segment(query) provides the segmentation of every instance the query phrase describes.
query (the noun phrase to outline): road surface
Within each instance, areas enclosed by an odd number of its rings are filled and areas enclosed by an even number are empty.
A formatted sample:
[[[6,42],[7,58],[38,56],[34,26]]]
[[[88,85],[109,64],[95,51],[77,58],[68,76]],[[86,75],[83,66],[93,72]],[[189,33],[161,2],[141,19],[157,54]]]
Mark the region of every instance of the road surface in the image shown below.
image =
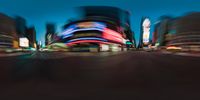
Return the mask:
[[[200,57],[191,57],[166,54],[155,52],[131,51],[130,52],[112,53],[83,53],[45,52],[36,52],[31,54],[22,55],[18,56],[0,57],[0,100],[18,99],[23,100],[200,100]]]

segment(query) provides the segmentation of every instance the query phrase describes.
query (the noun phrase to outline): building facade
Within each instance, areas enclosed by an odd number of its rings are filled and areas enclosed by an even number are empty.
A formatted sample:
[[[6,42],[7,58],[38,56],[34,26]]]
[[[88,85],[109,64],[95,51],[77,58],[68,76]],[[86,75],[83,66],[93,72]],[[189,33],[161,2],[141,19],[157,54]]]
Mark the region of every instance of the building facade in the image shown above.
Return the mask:
[[[159,21],[155,26],[155,30],[154,34],[156,34],[153,36],[157,37],[157,39],[156,43],[160,44],[158,45],[161,46],[166,46],[166,41],[167,43],[166,38],[166,37],[169,33],[170,25],[173,23],[172,20],[175,19],[169,16],[162,16]]]
[[[27,39],[28,37],[29,42],[29,46],[33,48],[37,48],[36,39],[36,32],[35,27],[31,27],[27,29],[26,34]]]
[[[180,47],[184,50],[189,51],[200,51],[200,19],[200,13],[198,12],[194,13],[191,13],[181,17],[175,19],[171,21],[172,23],[170,25],[169,32],[167,36],[166,37],[166,46],[175,46]]]
[[[54,36],[56,33],[56,25],[53,23],[48,23],[46,24],[46,28],[45,41],[45,45],[48,45],[52,43],[54,38]]]
[[[174,18],[170,17],[163,17],[155,26],[154,34],[155,32],[154,38],[154,42],[159,44],[160,47],[178,47],[182,49],[180,50],[187,51],[200,51],[200,14],[199,12],[195,12],[186,15]]]
[[[0,48],[18,48],[17,33],[16,31],[15,20],[8,16],[0,13]]]
[[[151,22],[149,18],[148,17],[144,17],[143,19],[142,17],[141,26],[141,31],[140,40],[141,44],[140,42],[141,47],[148,47],[149,44],[151,44],[150,41],[150,30]]]
[[[83,7],[84,17],[80,20],[72,22],[64,26],[64,30],[60,35],[62,39],[62,43],[63,41],[67,46],[74,48],[78,50],[80,49],[88,51],[88,50],[96,48],[98,49],[97,51],[119,50],[126,46],[126,42],[128,41],[132,43],[133,43],[133,37],[129,22],[129,16],[127,12],[125,10],[124,12],[120,9],[112,7],[92,6],[88,6],[90,7]],[[108,12],[106,11],[110,11],[111,13],[106,13]],[[113,13],[111,12],[115,12],[116,13]]]
[[[26,35],[27,27],[25,18],[18,16],[16,18],[15,16],[15,20],[17,35],[20,37],[25,37]]]

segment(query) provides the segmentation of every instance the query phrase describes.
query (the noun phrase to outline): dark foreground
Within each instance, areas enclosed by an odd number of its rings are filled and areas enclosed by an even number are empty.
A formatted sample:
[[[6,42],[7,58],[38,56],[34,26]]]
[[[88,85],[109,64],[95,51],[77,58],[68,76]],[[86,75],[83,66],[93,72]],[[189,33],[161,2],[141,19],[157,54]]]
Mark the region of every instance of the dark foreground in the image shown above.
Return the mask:
[[[12,57],[0,57],[0,100],[71,100],[200,100],[200,58],[196,57],[186,57],[167,54],[147,52],[126,52],[112,55],[107,54],[99,55],[84,55],[78,54],[74,55],[63,53],[36,53],[27,55]]]

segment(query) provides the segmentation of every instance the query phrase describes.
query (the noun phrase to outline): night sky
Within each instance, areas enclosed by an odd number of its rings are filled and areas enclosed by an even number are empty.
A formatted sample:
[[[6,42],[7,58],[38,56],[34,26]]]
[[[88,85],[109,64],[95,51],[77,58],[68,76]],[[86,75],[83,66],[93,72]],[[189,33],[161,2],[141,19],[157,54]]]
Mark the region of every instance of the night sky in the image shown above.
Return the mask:
[[[27,21],[28,26],[34,25],[36,27],[37,35],[37,40],[40,41],[40,40],[44,42],[45,27],[45,23],[48,22],[52,22],[57,24],[58,32],[60,32],[61,28],[68,19],[77,17],[76,16],[76,12],[73,11],[75,7],[92,5],[107,6],[111,6],[118,7],[122,9],[127,10],[131,13],[131,19],[132,29],[135,33],[136,40],[138,41],[140,30],[140,25],[141,17],[143,16],[147,16],[151,18],[152,24],[153,25],[160,16],[164,15],[168,15],[176,17],[192,11],[200,11],[200,0],[0,0],[0,12],[6,14],[10,16],[14,16],[18,15],[24,17]]]

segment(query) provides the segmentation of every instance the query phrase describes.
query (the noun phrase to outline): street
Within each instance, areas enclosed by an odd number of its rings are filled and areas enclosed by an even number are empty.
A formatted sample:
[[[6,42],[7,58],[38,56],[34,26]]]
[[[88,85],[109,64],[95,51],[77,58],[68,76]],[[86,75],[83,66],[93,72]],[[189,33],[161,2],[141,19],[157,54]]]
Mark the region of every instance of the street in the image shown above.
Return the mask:
[[[132,51],[126,51],[128,52],[114,53],[83,53],[49,52],[37,52],[30,54],[16,56],[0,57],[0,100],[16,99],[27,100],[69,100],[73,99],[78,100],[138,100],[199,100],[200,98],[200,58],[198,57],[181,56],[156,52]]]

